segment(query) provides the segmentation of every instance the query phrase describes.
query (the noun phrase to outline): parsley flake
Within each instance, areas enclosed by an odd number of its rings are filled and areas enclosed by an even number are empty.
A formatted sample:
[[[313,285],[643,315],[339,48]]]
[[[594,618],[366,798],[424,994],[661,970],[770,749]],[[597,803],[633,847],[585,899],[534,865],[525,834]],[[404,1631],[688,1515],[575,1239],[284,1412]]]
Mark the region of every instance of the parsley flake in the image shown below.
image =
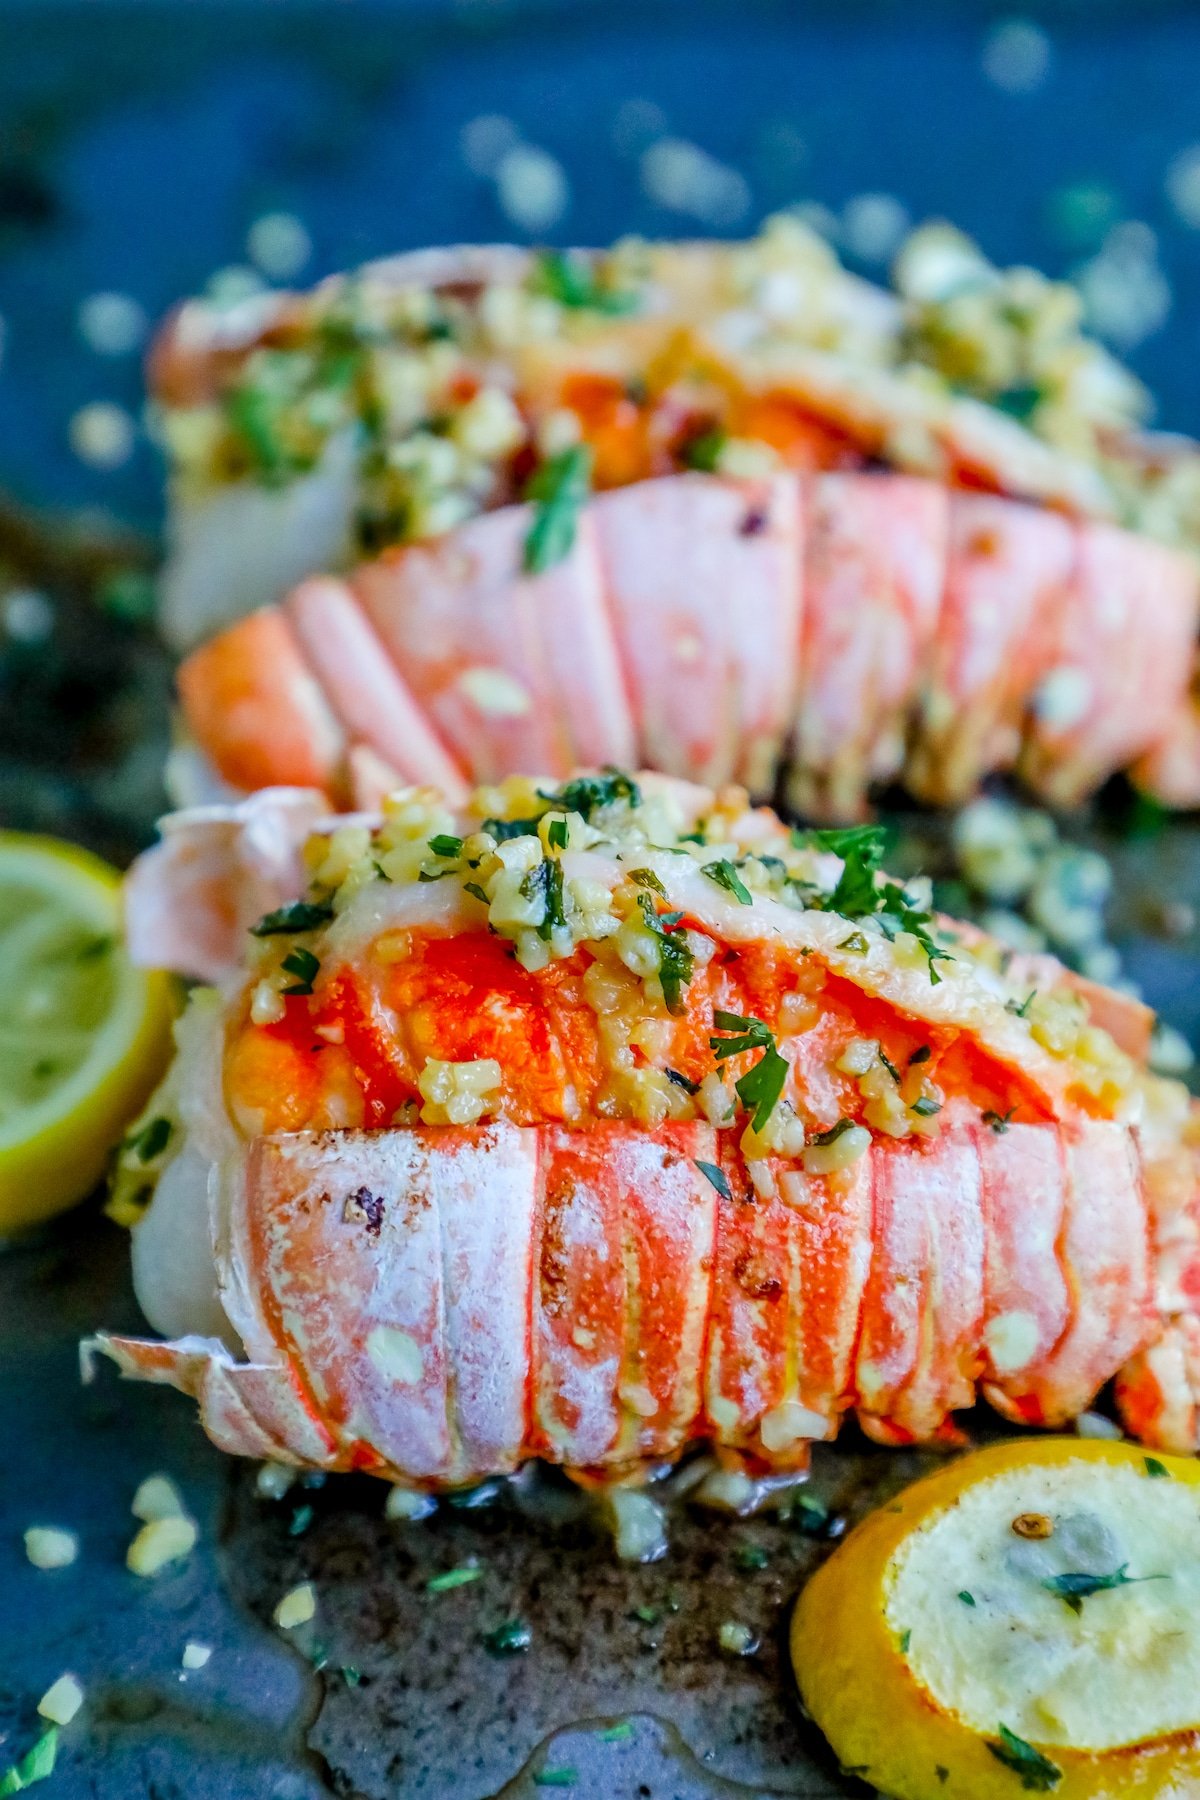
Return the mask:
[[[486,905],[491,905],[485,890],[479,883],[473,881],[464,882],[464,891]]]
[[[450,1569],[429,1579],[426,1583],[427,1592],[437,1594],[449,1591],[475,1581],[482,1576],[483,1570],[478,1564],[464,1564]]]
[[[463,838],[447,834],[438,834],[428,839],[428,846],[435,855],[443,858],[454,859],[461,855],[463,847]]]
[[[1109,1574],[1078,1573],[1068,1572],[1043,1579],[1040,1586],[1064,1599],[1067,1605],[1077,1614],[1081,1612],[1083,1600],[1097,1593],[1143,1582],[1168,1579],[1166,1575],[1154,1575],[1143,1577],[1130,1577],[1127,1573],[1128,1564],[1123,1564]]]
[[[544,859],[526,874],[520,885],[519,891],[522,897],[531,900],[540,897],[543,902],[543,916],[536,928],[538,936],[544,941],[549,941],[555,929],[565,927],[566,919],[563,907],[563,876],[561,864],[553,859]]]
[[[535,472],[526,489],[526,498],[534,503],[534,516],[525,540],[523,558],[524,571],[533,574],[539,573],[560,562],[570,553],[575,541],[578,516],[590,490],[592,452],[586,445],[576,444],[551,457]]]
[[[282,969],[297,978],[294,983],[282,989],[284,995],[312,995],[313,983],[320,969],[319,959],[310,951],[297,945],[283,960]]]
[[[547,844],[550,849],[565,850],[568,844],[568,826],[565,818],[555,818],[550,821],[547,830]]]
[[[671,929],[680,923],[683,914],[670,912],[659,914],[650,895],[642,892],[637,897],[646,927],[658,938],[659,978],[668,1012],[678,1014],[682,1009],[682,991],[692,978],[694,959],[684,934]]]
[[[732,1191],[727,1177],[720,1167],[710,1162],[700,1159],[694,1159],[696,1167],[706,1178],[722,1199],[732,1200]]]
[[[260,937],[306,932],[315,930],[332,920],[334,916],[332,902],[296,901],[266,914],[250,928],[251,934]]]
[[[1006,1133],[1016,1111],[1016,1107],[1012,1106],[1005,1113],[1001,1114],[991,1109],[985,1110],[982,1114],[982,1122],[998,1135],[1002,1135]]]
[[[703,866],[702,873],[715,883],[729,892],[743,905],[753,905],[752,895],[739,876],[734,864],[727,859],[721,859]]]
[[[160,1156],[166,1148],[172,1135],[172,1126],[169,1119],[160,1116],[153,1119],[134,1136],[126,1141],[126,1147],[133,1151],[141,1163],[148,1163]]]
[[[534,290],[556,301],[559,305],[572,310],[594,310],[610,315],[626,314],[636,310],[640,302],[634,293],[604,285],[586,257],[577,251],[545,250],[538,255],[530,281]]]
[[[510,1618],[491,1630],[482,1634],[482,1642],[489,1654],[498,1657],[524,1653],[531,1647],[533,1634],[528,1624],[518,1618]]]
[[[635,884],[646,888],[666,898],[666,889],[656,874],[648,868],[637,868],[629,872],[628,879]]]
[[[842,1116],[833,1126],[826,1130],[808,1135],[806,1142],[812,1146],[826,1146],[836,1141],[847,1131],[853,1128],[854,1122],[850,1117]]]
[[[635,781],[626,773],[611,766],[605,768],[602,774],[576,777],[557,791],[549,793],[539,790],[539,797],[550,803],[551,807],[567,812],[577,812],[589,823],[595,810],[621,802],[636,810],[641,804],[641,792]]]
[[[1143,1459],[1147,1475],[1151,1478],[1170,1478],[1170,1472],[1159,1459],[1148,1456]]]
[[[49,1777],[55,1768],[59,1735],[58,1727],[51,1725],[44,1731],[25,1755],[0,1775],[0,1797],[13,1795]]]
[[[999,1728],[999,1744],[988,1741],[987,1748],[996,1759],[1019,1775],[1023,1790],[1046,1792],[1052,1791],[1062,1779],[1062,1769],[1027,1742],[1001,1724]]]
[[[686,468],[702,472],[714,473],[718,470],[722,455],[728,442],[728,435],[723,429],[715,428],[696,432],[686,439],[679,452],[681,461]]]
[[[700,1084],[669,1065],[664,1070],[665,1075],[672,1084],[682,1089],[690,1095],[694,1095],[698,1090]]]
[[[747,1111],[752,1112],[752,1128],[757,1134],[762,1131],[781,1096],[790,1068],[788,1061],[778,1051],[773,1033],[760,1019],[715,1010],[714,1025],[717,1031],[733,1035],[709,1038],[709,1044],[718,1062],[746,1051],[761,1049],[764,1055],[734,1085]]]

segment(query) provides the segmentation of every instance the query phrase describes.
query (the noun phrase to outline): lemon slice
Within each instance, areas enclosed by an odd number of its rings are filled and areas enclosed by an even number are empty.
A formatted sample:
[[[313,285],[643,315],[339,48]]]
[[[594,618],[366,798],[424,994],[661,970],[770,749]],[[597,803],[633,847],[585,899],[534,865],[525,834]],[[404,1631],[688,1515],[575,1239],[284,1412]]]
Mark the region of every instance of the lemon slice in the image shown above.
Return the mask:
[[[81,1199],[99,1179],[114,1141],[149,1093],[168,1055],[172,986],[167,975],[133,969],[121,944],[120,877],[114,869],[88,853],[48,838],[0,832],[0,1237],[38,1223]]]

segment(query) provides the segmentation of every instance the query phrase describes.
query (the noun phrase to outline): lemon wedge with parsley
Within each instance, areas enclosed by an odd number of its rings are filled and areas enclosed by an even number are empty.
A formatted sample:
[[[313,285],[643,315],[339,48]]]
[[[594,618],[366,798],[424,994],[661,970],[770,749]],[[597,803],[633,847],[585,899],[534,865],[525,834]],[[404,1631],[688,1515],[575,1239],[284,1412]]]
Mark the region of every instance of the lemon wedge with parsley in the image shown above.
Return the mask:
[[[169,976],[132,967],[121,943],[120,877],[116,870],[85,851],[49,838],[0,831],[0,1237],[28,1228],[80,1200],[101,1177],[112,1145],[146,1097],[162,1069],[169,1049],[172,991]]]

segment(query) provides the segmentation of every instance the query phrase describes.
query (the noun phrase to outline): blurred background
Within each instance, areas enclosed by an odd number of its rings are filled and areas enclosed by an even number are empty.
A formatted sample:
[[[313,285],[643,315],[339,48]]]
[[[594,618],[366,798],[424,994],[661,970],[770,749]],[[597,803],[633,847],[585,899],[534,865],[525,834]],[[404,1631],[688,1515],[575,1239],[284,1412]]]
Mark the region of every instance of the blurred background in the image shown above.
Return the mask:
[[[881,275],[907,223],[949,216],[999,262],[1027,261],[1080,281],[1093,325],[1161,396],[1161,422],[1187,429],[1200,425],[1200,104],[1200,9],[1185,5],[1081,3],[1018,14],[959,1],[957,5],[685,0],[428,0],[165,4],[13,4],[0,5],[0,488],[32,507],[93,507],[146,529],[158,518],[161,473],[142,421],[140,358],[151,323],[183,294],[311,280],[364,258],[425,243],[468,239],[598,243],[622,233],[739,235],[778,208],[800,205],[861,272]]]

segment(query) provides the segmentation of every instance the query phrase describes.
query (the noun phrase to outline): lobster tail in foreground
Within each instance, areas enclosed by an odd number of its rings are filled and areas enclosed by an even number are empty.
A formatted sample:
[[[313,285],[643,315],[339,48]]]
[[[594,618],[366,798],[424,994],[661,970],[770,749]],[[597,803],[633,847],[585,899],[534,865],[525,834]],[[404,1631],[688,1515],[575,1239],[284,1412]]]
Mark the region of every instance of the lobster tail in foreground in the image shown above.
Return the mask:
[[[325,820],[303,846],[308,885],[287,895],[278,858],[276,902],[181,1020],[178,1060],[151,1113],[164,1119],[150,1168],[132,1138],[118,1175],[113,1207],[134,1224],[134,1271],[145,1312],[174,1342],[96,1338],[123,1370],[194,1394],[208,1431],[227,1449],[435,1487],[463,1483],[540,1456],[589,1479],[629,1479],[701,1442],[752,1474],[795,1472],[849,1410],[883,1443],[954,1438],[953,1416],[981,1392],[1012,1420],[1062,1424],[1116,1374],[1127,1423],[1149,1443],[1196,1447],[1200,1238],[1195,1115],[1185,1090],[1151,1076],[1097,1025],[1065,970],[1043,958],[1034,995],[990,940],[931,917],[919,898],[878,875],[876,833],[791,834],[743,795],[616,773],[576,777],[559,790],[513,780],[452,812],[428,789],[398,792],[375,819]],[[193,927],[207,906],[230,918],[253,861],[224,844],[224,880],[199,881],[184,851],[193,828],[211,853],[216,820],[181,823],[134,875],[133,953],[162,955],[164,905]],[[245,830],[265,796],[225,826]]]

